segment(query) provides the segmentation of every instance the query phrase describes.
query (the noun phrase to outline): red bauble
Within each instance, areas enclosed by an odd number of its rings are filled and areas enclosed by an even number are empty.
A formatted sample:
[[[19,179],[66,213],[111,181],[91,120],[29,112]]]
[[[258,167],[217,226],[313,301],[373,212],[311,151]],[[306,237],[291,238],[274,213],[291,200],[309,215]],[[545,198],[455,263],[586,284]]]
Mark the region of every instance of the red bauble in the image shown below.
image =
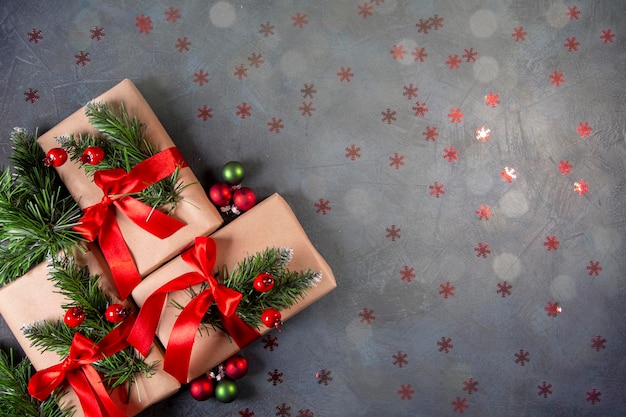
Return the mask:
[[[211,200],[216,206],[220,207],[224,207],[230,204],[230,202],[232,195],[232,187],[225,183],[216,183],[211,186],[209,192],[209,196]]]
[[[68,309],[64,317],[64,321],[67,326],[74,328],[80,325],[84,321],[85,317],[83,307],[75,306]]]
[[[257,291],[262,293],[270,291],[274,286],[275,281],[272,275],[268,273],[264,272],[257,275],[253,282],[253,286]]]
[[[93,146],[85,148],[83,154],[80,158],[81,162],[85,164],[93,165],[97,165],[105,158],[105,153],[103,149],[97,146]]]
[[[239,379],[243,377],[247,374],[248,370],[248,361],[244,357],[239,355],[235,355],[227,360],[224,364],[224,373],[230,378],[235,379]]]
[[[252,208],[256,204],[257,198],[255,192],[251,188],[247,187],[241,187],[234,192],[233,198],[233,202],[236,208],[241,211],[246,211]]]
[[[48,151],[45,158],[43,162],[45,166],[49,166],[58,167],[62,165],[67,161],[68,157],[67,152],[62,148],[56,147],[58,148],[53,148]]]
[[[269,328],[275,328],[280,331],[280,327],[282,324],[281,317],[281,313],[277,310],[273,308],[269,308],[264,310],[261,316],[261,319],[264,325]]]
[[[109,322],[114,323],[118,323],[124,320],[128,315],[128,310],[121,304],[112,304],[106,309],[105,313],[105,317]]]
[[[193,398],[198,401],[204,401],[210,398],[213,393],[214,388],[214,384],[213,379],[209,376],[205,374],[195,379],[190,382],[190,393]]]

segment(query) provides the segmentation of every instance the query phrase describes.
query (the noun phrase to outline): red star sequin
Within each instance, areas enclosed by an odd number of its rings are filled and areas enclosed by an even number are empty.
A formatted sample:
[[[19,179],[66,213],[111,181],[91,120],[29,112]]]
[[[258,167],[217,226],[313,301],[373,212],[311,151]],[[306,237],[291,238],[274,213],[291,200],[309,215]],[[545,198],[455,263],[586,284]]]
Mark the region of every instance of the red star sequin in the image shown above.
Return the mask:
[[[589,124],[589,122],[583,122],[585,123],[580,122],[576,130],[580,135],[580,137],[590,136],[591,132],[593,129]]]
[[[499,99],[499,94],[494,94],[494,93],[490,91],[488,95],[485,96],[485,101],[487,106],[492,106],[490,107],[495,108],[496,106],[502,102]]]
[[[566,161],[560,160],[560,163],[558,167],[557,168],[561,173],[563,175],[567,174],[571,174],[571,168],[573,167],[569,162],[569,160],[564,160]]]
[[[479,209],[474,212],[478,215],[480,221],[482,219],[486,220],[490,220],[489,219],[491,215],[492,217],[493,213],[490,209],[490,205],[484,205],[480,204]]]
[[[574,192],[578,193],[581,196],[588,193],[588,183],[587,183],[582,179],[578,180],[580,181],[574,183]]]

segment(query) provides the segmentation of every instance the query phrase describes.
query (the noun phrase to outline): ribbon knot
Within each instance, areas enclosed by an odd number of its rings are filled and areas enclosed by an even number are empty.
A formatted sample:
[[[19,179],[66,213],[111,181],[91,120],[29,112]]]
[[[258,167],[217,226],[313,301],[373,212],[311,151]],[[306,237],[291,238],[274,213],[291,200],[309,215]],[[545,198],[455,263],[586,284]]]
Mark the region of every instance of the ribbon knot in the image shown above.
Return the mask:
[[[177,148],[170,147],[139,163],[128,172],[121,168],[95,171],[93,181],[104,192],[101,201],[84,209],[83,215],[74,229],[83,235],[85,239],[92,242],[98,239],[99,245],[112,273],[119,297],[123,300],[127,298],[136,285],[141,281],[141,277],[131,253],[125,241],[117,221],[116,213],[120,212],[138,226],[161,239],[167,238],[183,227],[183,223],[131,197],[149,186],[171,175],[176,169],[187,166]]]
[[[169,293],[184,290],[201,283],[207,283],[208,287],[194,297],[181,311],[172,329],[167,345],[164,360],[164,369],[183,383],[187,381],[192,348],[201,321],[213,302],[216,304],[222,325],[238,346],[243,348],[260,336],[257,330],[249,326],[237,315],[236,310],[243,295],[238,292],[219,283],[212,273],[216,259],[216,245],[213,239],[206,237],[196,237],[194,246],[181,254],[181,258],[196,270],[186,273],[163,285],[146,299],[139,313],[135,324],[127,340],[142,354],[148,350],[156,333],[163,307]]]

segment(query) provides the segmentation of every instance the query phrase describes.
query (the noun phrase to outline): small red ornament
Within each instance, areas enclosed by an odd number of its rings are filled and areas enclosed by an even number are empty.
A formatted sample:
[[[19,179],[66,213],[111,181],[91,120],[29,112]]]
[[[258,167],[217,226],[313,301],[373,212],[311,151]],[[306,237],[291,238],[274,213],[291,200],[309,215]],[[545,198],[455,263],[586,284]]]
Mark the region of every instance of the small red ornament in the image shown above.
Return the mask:
[[[248,370],[248,361],[244,357],[239,355],[235,355],[228,359],[224,364],[224,373],[230,378],[235,379],[239,379],[243,377],[247,374]]]
[[[251,188],[247,187],[241,187],[234,192],[233,198],[233,202],[236,208],[241,211],[246,211],[252,208],[256,204],[257,198],[255,192]]]
[[[198,401],[204,401],[210,398],[213,393],[214,387],[214,383],[212,378],[208,375],[204,374],[190,382],[190,393],[193,398]]]
[[[85,318],[85,314],[83,308],[79,306],[75,306],[68,309],[64,317],[64,321],[67,326],[74,328],[78,326],[83,322]]]
[[[253,286],[257,291],[262,293],[270,291],[274,286],[275,281],[272,275],[266,272],[258,274],[253,282]]]
[[[97,146],[90,146],[92,147],[87,147],[84,151],[82,156],[80,157],[80,161],[85,164],[93,165],[97,165],[105,158],[105,153],[103,149]]]
[[[277,310],[273,308],[269,308],[264,310],[261,316],[261,319],[264,325],[269,328],[275,328],[279,331],[282,324],[281,317],[281,313]]]
[[[128,315],[128,310],[121,304],[112,304],[105,310],[105,317],[109,322],[114,323],[118,323],[124,320]]]
[[[56,147],[58,148],[53,148],[48,151],[44,160],[43,161],[44,165],[47,166],[59,167],[67,161],[68,157],[67,152],[62,148]]]
[[[216,206],[220,207],[224,207],[230,204],[230,201],[232,197],[232,187],[225,183],[214,183],[210,188],[209,192],[209,196],[211,200]]]

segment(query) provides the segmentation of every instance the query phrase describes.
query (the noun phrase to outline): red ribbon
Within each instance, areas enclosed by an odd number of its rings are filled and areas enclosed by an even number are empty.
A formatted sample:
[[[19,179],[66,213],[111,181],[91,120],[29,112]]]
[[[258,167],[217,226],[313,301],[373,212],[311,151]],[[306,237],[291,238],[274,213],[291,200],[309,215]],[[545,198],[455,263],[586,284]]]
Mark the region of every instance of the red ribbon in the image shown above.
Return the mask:
[[[82,218],[74,228],[92,243],[97,237],[102,252],[110,267],[120,298],[125,300],[134,288],[141,280],[137,267],[122,234],[116,219],[116,211],[121,212],[138,226],[161,239],[168,237],[183,227],[183,223],[129,196],[140,192],[149,186],[169,176],[178,168],[187,166],[177,148],[170,147],[139,163],[127,173],[123,168],[95,171],[94,182],[104,193],[101,202],[85,208]]]
[[[100,377],[92,363],[118,352],[129,346],[126,338],[134,322],[134,317],[129,317],[119,326],[115,328],[97,344],[88,338],[79,333],[75,334],[71,344],[69,354],[61,363],[35,373],[29,381],[28,388],[30,395],[40,401],[44,401],[59,386],[66,380],[77,394],[84,413],[86,417],[126,417],[125,413],[114,403]]]
[[[187,381],[187,378],[193,343],[202,319],[214,301],[219,311],[221,321],[226,331],[241,349],[260,336],[259,332],[245,323],[235,312],[243,294],[219,283],[212,274],[216,258],[216,245],[213,239],[206,237],[196,237],[195,246],[181,254],[181,258],[196,270],[182,275],[163,285],[147,298],[141,308],[135,324],[128,338],[129,343],[144,355],[151,346],[168,293],[189,289],[190,287],[204,282],[208,283],[208,288],[197,295],[183,308],[173,327],[166,349],[164,361],[164,369],[183,383]]]

